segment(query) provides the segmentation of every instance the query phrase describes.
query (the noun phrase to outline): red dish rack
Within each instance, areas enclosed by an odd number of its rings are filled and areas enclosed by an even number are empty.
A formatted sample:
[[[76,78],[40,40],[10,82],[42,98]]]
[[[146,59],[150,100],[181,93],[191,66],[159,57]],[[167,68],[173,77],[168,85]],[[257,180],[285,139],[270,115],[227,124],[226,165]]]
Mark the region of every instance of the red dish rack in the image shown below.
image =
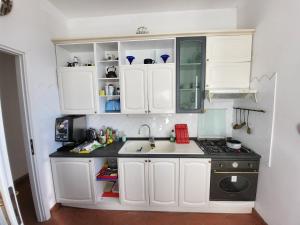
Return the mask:
[[[175,127],[176,139],[176,143],[179,144],[186,144],[190,143],[188,131],[188,127],[187,124],[176,124]]]

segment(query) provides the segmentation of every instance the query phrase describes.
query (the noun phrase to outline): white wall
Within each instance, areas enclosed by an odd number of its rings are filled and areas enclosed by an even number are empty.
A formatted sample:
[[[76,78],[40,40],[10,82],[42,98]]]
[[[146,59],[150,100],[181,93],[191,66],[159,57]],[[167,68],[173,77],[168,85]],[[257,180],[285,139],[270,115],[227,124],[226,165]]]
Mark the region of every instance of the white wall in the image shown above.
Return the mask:
[[[26,1],[16,0],[12,12],[7,16],[0,18],[0,28],[1,32],[0,39],[0,44],[25,52],[26,60],[26,72],[28,76],[28,82],[30,101],[30,105],[36,154],[38,161],[38,170],[43,190],[43,197],[47,207],[52,207],[55,202],[52,180],[50,162],[48,154],[56,150],[57,145],[54,141],[54,118],[60,114],[59,107],[56,77],[55,72],[55,54],[53,45],[50,39],[56,35],[63,35],[63,21],[61,15],[52,8],[47,2],[38,0],[28,0]]]
[[[189,11],[167,12],[136,14],[128,15],[110,16],[91,18],[81,18],[68,20],[68,32],[71,37],[91,37],[105,35],[103,36],[120,35],[130,35],[135,34],[137,27],[143,25],[147,27],[151,33],[155,34],[159,33],[180,32],[188,32],[215,29],[229,29],[236,28],[236,9],[228,9],[205,10]]]
[[[253,74],[258,75],[269,74],[274,72],[278,72],[278,81],[276,103],[275,123],[274,130],[272,156],[272,164],[270,168],[262,164],[259,180],[256,207],[257,210],[263,217],[269,225],[300,225],[300,220],[299,212],[300,198],[299,192],[300,180],[298,174],[300,170],[300,135],[297,130],[297,126],[300,122],[299,114],[300,110],[299,98],[300,94],[299,58],[300,46],[300,29],[298,29],[298,22],[300,19],[300,2],[297,0],[268,0],[262,1],[256,0],[250,1],[242,0],[238,11],[238,23],[240,27],[252,27],[256,28],[256,32],[254,42],[254,51]],[[256,140],[263,139],[269,133],[264,133],[263,126],[258,126]],[[265,123],[258,119],[252,122],[253,126],[257,126],[260,123]],[[265,118],[267,127],[271,118]],[[264,92],[270,92],[269,87],[266,86]],[[269,101],[272,101],[272,96],[269,94]],[[255,146],[250,140],[248,144]],[[264,116],[270,117],[271,113]],[[266,107],[269,110],[267,103]]]
[[[14,180],[18,179],[28,173],[24,148],[24,141],[23,137],[21,120],[20,115],[20,109],[17,83],[16,74],[16,70],[15,57],[11,55],[5,54],[0,52],[0,95],[4,125],[6,141],[12,174]]]

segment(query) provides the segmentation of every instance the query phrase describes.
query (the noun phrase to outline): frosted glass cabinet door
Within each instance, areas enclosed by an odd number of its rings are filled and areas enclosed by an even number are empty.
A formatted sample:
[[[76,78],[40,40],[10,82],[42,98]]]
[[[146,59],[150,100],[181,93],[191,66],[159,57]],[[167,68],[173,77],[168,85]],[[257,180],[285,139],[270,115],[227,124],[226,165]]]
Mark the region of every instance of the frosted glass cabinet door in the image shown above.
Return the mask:
[[[145,206],[149,205],[148,182],[148,168],[147,159],[143,158],[118,158],[118,164],[119,182],[120,198],[121,204],[125,205],[138,206]]]
[[[203,207],[207,205],[209,201],[210,174],[210,169],[211,167],[209,163],[210,159],[180,159],[180,176],[179,207]]]
[[[160,159],[152,159],[151,157],[149,165],[149,188],[150,202],[150,206],[178,206],[178,194],[179,184],[179,159],[168,159],[164,158]]]
[[[177,38],[176,43],[177,47],[176,48],[176,81],[177,95],[176,102],[177,110],[176,108],[177,113],[188,113],[203,112],[204,107],[205,89],[205,84],[206,44],[206,37],[189,37],[185,38]]]
[[[175,79],[176,81],[175,72],[175,66],[172,62],[171,64],[164,64],[148,65],[148,91],[149,109],[149,113],[175,113]]]
[[[121,66],[120,71],[120,82],[121,88],[120,86],[121,96],[121,109],[122,113],[129,114],[143,114],[148,112],[147,89],[147,75],[146,66],[142,65],[130,65],[126,66]]]
[[[60,68],[58,72],[58,79],[60,99],[61,109],[62,114],[92,114],[96,113],[96,108],[95,103],[96,93],[97,93],[95,85],[96,81],[95,80],[95,67],[72,67],[70,68],[66,67],[64,68]]]

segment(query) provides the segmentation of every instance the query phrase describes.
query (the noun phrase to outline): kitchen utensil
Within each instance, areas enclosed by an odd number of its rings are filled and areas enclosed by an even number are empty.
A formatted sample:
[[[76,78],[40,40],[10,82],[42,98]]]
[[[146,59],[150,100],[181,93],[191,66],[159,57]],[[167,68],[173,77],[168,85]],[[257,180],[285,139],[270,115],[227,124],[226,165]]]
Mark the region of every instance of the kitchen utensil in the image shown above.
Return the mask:
[[[105,94],[106,96],[109,95],[109,85],[107,83],[105,86]]]
[[[236,122],[233,126],[233,129],[238,129],[239,124],[238,123],[238,109],[236,109]]]
[[[110,84],[108,87],[108,95],[112,96],[113,94],[114,96],[114,86]]]
[[[240,129],[241,128],[242,120],[242,111],[243,110],[239,109],[240,114],[239,117],[239,123],[237,127],[236,128],[236,129]]]
[[[135,58],[134,56],[126,56],[126,57],[130,64],[130,66]]]
[[[88,142],[91,142],[97,139],[97,133],[95,129],[91,128],[89,128],[86,132],[86,138]]]
[[[244,109],[243,111],[243,121],[240,125],[240,129],[244,127],[246,124],[245,111]]]
[[[250,134],[252,133],[251,128],[249,126],[249,116],[250,112],[248,109],[247,122],[247,133]]]
[[[150,58],[146,58],[145,60],[144,58],[144,64],[154,64],[155,62],[156,61]]]
[[[117,70],[115,66],[108,66],[106,69],[106,78],[117,78],[116,70],[117,72]]]
[[[164,54],[160,56],[164,62],[165,64],[170,56],[168,54]]]
[[[240,149],[242,147],[241,142],[233,139],[229,139],[231,140],[226,140],[226,145],[228,148],[235,149]]]

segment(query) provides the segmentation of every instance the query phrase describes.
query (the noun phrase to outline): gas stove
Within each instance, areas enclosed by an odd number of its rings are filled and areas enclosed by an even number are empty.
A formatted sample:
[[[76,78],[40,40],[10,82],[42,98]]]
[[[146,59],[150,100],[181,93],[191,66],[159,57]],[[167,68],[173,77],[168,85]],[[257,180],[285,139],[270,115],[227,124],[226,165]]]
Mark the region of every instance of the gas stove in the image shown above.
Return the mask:
[[[239,149],[234,149],[227,147],[226,143],[226,139],[200,139],[199,141],[198,139],[198,144],[207,154],[214,155],[236,155],[234,156],[243,155],[254,154],[256,153],[251,150],[243,146]]]

